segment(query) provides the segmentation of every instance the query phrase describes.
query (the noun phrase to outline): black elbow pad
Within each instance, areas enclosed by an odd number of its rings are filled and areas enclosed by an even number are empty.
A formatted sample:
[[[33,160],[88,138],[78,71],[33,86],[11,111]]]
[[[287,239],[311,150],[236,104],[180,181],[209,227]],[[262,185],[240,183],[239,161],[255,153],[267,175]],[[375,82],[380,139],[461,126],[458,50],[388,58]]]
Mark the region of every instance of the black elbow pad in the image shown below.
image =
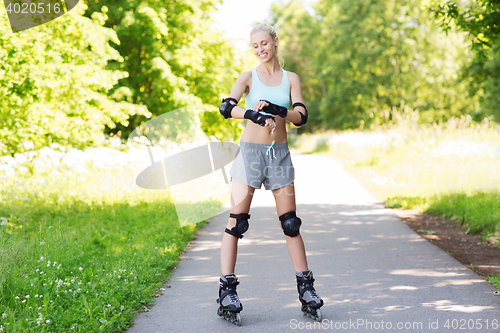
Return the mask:
[[[219,108],[220,113],[225,117],[225,119],[231,118],[231,113],[232,109],[236,106],[238,102],[236,99],[230,97],[225,99],[224,100],[223,98],[222,103]],[[236,104],[231,104],[230,101],[232,101]]]
[[[299,102],[297,102],[293,104],[293,108],[295,108],[295,106],[302,106],[305,110],[305,115],[303,115],[299,110],[299,114],[301,115],[301,122],[299,123],[294,123],[295,126],[301,126],[305,124],[306,124],[308,116],[308,112],[304,104]]]

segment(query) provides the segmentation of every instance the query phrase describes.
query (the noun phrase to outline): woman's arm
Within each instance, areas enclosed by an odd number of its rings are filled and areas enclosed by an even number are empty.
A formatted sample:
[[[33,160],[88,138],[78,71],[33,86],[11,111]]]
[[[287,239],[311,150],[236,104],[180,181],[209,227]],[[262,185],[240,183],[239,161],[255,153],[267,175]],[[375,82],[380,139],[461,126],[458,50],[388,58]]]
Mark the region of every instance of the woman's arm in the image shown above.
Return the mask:
[[[292,72],[288,72],[291,85],[291,99],[293,104],[300,103],[304,105],[305,104],[303,99],[302,94],[300,79],[298,75]],[[305,108],[306,107],[295,105],[292,110],[288,111],[287,115],[285,119],[295,124],[295,125],[299,124],[303,125],[304,123],[305,125],[304,116],[307,117],[307,112]]]
[[[252,72],[248,71],[241,74],[237,79],[235,83],[231,92],[228,97],[236,99],[238,102],[248,86],[247,83],[251,78]],[[239,106],[235,106],[231,112],[231,118],[244,119],[244,115],[247,110]],[[232,104],[237,104],[232,101],[229,102]]]

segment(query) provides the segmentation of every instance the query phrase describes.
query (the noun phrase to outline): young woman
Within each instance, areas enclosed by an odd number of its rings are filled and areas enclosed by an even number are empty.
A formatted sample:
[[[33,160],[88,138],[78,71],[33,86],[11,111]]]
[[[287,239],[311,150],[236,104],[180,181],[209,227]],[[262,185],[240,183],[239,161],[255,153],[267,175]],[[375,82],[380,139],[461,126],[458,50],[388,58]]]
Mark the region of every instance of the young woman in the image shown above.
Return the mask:
[[[236,287],[239,283],[234,271],[236,262],[238,241],[248,229],[249,211],[254,191],[264,185],[266,190],[271,190],[275,198],[277,214],[286,238],[287,248],[295,270],[299,296],[304,314],[321,322],[321,313],[319,309],[323,304],[323,300],[317,295],[313,286],[314,279],[312,273],[308,268],[304,244],[300,233],[301,219],[297,216],[294,189],[294,169],[289,152],[285,122],[287,120],[300,127],[306,123],[308,114],[302,96],[300,80],[297,74],[283,70],[278,60],[278,46],[279,42],[275,29],[269,24],[259,24],[249,33],[254,54],[262,63],[251,71],[242,73],[238,78],[228,98],[224,99],[219,110],[225,118],[249,119],[240,140],[240,149],[233,163],[230,173],[232,180],[230,217],[222,240],[221,251],[221,277],[219,283],[218,315],[240,326],[241,321],[239,312],[243,309],[236,292]],[[247,110],[237,105],[241,95],[245,95]],[[291,100],[293,104],[293,110],[287,110]]]

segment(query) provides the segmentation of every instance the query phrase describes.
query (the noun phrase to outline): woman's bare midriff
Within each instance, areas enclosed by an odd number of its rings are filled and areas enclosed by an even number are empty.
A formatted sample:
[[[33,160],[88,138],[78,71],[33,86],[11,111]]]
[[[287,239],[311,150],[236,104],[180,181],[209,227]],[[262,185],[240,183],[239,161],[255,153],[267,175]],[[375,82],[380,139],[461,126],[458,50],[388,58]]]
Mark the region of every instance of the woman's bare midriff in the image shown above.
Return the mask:
[[[287,142],[287,134],[286,130],[285,119],[279,117],[275,117],[276,125],[275,133],[271,133],[273,127],[265,126],[261,126],[256,124],[251,121],[247,121],[247,124],[243,133],[240,139],[240,141],[255,143],[266,144],[270,144],[275,140],[275,144]]]
[[[275,140],[275,144],[287,142],[286,120],[280,117],[274,117],[276,124],[275,132],[271,134],[272,130],[272,127],[266,126],[261,126],[256,124],[251,121],[247,121],[247,124],[243,133],[239,141],[263,144],[270,144]],[[250,91],[252,83],[251,75],[247,83],[247,89],[244,93],[245,98]],[[249,106],[249,108],[253,108],[253,106]]]

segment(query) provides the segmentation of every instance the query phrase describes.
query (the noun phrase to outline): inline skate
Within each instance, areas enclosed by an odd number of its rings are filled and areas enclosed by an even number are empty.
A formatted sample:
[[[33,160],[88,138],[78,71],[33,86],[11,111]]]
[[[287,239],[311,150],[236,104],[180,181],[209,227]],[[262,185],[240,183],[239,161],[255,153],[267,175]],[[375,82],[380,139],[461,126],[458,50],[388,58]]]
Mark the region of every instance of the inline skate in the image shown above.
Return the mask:
[[[315,280],[311,271],[307,270],[299,273],[296,273],[297,287],[299,295],[299,299],[302,304],[301,309],[304,315],[315,320],[320,321],[322,320],[322,314],[320,309],[324,304],[323,300],[317,295],[315,290],[313,286],[313,283]]]
[[[237,325],[241,327],[241,321],[240,312],[243,308],[241,303],[236,292],[236,287],[239,283],[236,276],[233,274],[229,274],[227,275],[221,275],[219,283],[219,297],[217,300],[219,307],[217,313],[220,317]]]

